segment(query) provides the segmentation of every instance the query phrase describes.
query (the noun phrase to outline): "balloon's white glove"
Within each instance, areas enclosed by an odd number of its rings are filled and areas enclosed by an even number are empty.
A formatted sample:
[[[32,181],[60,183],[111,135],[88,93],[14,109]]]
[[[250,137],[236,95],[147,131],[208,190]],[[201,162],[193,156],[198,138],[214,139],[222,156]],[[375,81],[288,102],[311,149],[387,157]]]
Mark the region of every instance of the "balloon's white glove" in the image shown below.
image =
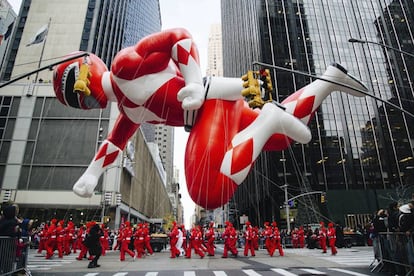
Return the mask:
[[[92,174],[85,172],[78,180],[74,185],[73,188],[73,192],[79,196],[82,197],[91,197],[93,194],[95,186],[96,187],[99,177],[96,176]]]
[[[183,103],[182,104],[182,108],[185,110],[197,110],[203,105],[204,101],[205,94],[203,85],[196,83],[190,83],[184,87],[178,92],[177,97],[178,101]]]

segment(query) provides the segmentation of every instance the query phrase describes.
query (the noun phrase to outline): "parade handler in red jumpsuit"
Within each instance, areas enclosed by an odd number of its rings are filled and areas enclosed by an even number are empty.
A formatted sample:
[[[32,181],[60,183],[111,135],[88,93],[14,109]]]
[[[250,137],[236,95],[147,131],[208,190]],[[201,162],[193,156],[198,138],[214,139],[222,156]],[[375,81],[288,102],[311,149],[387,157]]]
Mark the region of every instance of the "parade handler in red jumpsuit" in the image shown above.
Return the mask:
[[[294,141],[307,144],[311,139],[311,133],[306,125],[322,102],[331,92],[340,90],[358,96],[364,96],[364,93],[357,92],[351,88],[367,91],[365,86],[349,75],[343,67],[337,64],[330,66],[322,76],[326,81],[318,79],[294,93],[279,105],[272,102],[265,103],[262,108],[251,109],[242,97],[243,82],[241,78],[228,78],[210,77],[203,81],[199,64],[198,52],[190,34],[185,29],[171,29],[150,35],[144,38],[134,46],[121,50],[114,59],[110,71],[98,57],[92,54],[56,66],[53,79],[56,96],[63,104],[82,109],[105,108],[109,102],[117,102],[120,113],[112,130],[102,144],[85,172],[73,186],[73,192],[82,197],[91,197],[101,175],[121,154],[130,138],[144,122],[174,126],[185,126],[187,130],[191,130],[185,151],[185,174],[189,193],[194,202],[209,210],[226,204],[246,177],[262,150],[284,150]],[[346,84],[350,89],[328,82],[334,81]]]
[[[336,255],[337,254],[336,243],[336,230],[334,224],[331,222],[328,224],[327,237],[328,235],[329,245],[331,249],[331,253],[332,255]]]

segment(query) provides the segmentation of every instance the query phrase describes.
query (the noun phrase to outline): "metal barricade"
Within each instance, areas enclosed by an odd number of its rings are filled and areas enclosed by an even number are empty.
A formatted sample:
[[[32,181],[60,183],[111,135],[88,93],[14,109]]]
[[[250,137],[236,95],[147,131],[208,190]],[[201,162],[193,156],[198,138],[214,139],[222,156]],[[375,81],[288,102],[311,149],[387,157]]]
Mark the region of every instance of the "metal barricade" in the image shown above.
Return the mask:
[[[380,232],[378,236],[374,238],[373,243],[374,254],[375,258],[370,267],[371,272],[387,270],[389,272],[400,275],[402,274],[409,275],[413,275],[414,271],[414,246],[413,244],[414,234],[408,235],[402,232]]]
[[[28,249],[29,248],[27,239],[20,239],[3,236],[0,236],[0,276],[7,275],[11,275],[15,273],[21,272],[26,275],[30,275],[30,273],[27,269],[27,265]]]

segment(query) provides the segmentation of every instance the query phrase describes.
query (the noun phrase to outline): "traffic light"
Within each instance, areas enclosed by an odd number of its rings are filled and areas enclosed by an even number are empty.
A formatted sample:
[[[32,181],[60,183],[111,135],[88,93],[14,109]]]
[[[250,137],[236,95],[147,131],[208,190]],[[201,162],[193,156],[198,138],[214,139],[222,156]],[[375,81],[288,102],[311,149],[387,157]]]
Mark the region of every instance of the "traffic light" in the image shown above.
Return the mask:
[[[117,206],[121,205],[122,199],[122,194],[121,193],[117,193],[116,196],[116,205],[119,205]]]
[[[12,190],[6,190],[4,191],[3,202],[9,202],[11,199]]]
[[[322,193],[321,196],[321,203],[325,203],[326,199],[326,193]]]
[[[107,224],[108,223],[110,222],[111,218],[110,216],[104,216],[103,219],[103,223]]]
[[[253,71],[249,70],[246,74],[242,76],[243,84],[244,89],[242,91],[242,95],[245,97],[250,97],[256,95],[257,93],[260,94],[259,84],[257,80],[255,79]]]
[[[244,89],[242,89],[241,93],[243,97],[245,97],[248,103],[251,108],[262,107],[264,103],[263,99],[261,97],[261,91],[260,87],[259,82],[256,78],[258,72],[249,70],[246,74],[242,76],[243,84]]]
[[[267,92],[271,93],[273,89],[273,87],[270,74],[270,70],[268,69],[262,69],[259,71],[261,82],[262,80],[262,89],[263,87],[266,91]]]
[[[105,192],[104,197],[104,201],[105,205],[110,205],[112,202],[112,192],[107,192],[109,191]]]

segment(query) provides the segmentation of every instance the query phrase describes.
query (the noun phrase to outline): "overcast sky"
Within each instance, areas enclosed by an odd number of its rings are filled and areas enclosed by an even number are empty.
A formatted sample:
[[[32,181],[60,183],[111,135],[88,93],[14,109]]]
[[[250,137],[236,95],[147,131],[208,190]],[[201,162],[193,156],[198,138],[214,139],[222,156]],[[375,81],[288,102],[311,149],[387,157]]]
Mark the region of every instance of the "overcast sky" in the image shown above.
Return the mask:
[[[159,0],[161,9],[162,29],[167,29],[177,27],[182,27],[187,29],[192,35],[199,48],[200,60],[203,74],[204,76],[207,64],[207,48],[209,31],[212,24],[220,23],[221,19],[220,8],[220,0]],[[186,188],[184,173],[184,159],[185,143],[182,142],[187,140],[188,134],[181,128],[175,128],[175,135],[174,163],[180,170],[180,185],[183,204],[185,208],[185,223],[188,228],[194,208],[194,203],[189,197]],[[7,0],[12,6],[17,14],[20,8],[21,0]]]
[[[198,47],[200,56],[200,61],[204,76],[207,63],[207,53],[208,37],[210,30],[210,26],[221,22],[220,5],[220,0],[160,0],[162,23],[162,29],[167,29],[177,27],[184,27],[191,33]],[[180,188],[182,196],[182,201],[184,208],[185,222],[187,229],[190,225],[190,219],[195,206],[193,202],[190,198],[187,191],[184,174],[184,161],[185,143],[182,142],[188,140],[188,134],[181,128],[175,128],[174,164],[180,169]]]

